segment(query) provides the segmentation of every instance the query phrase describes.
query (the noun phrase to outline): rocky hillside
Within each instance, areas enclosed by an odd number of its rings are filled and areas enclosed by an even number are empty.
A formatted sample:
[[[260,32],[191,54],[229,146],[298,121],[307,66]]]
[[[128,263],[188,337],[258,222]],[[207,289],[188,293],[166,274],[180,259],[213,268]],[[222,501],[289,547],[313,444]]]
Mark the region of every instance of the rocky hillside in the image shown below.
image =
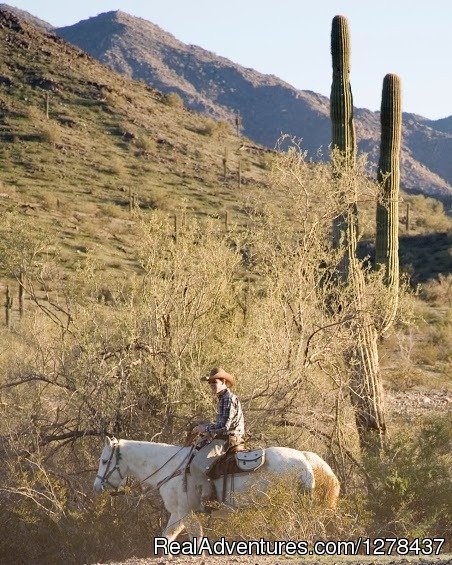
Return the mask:
[[[239,139],[231,128],[184,108],[181,103],[142,83],[120,76],[84,52],[55,35],[43,32],[7,11],[0,12],[0,217],[8,210],[22,210],[24,220],[63,243],[62,262],[70,266],[77,256],[92,252],[108,268],[117,270],[129,267],[134,244],[131,204],[143,212],[157,208],[171,215],[186,210],[191,214],[214,217],[230,212],[230,222],[240,222],[248,199],[266,183],[266,172],[262,160],[266,151],[255,148],[244,138]],[[247,190],[237,190],[237,173],[239,161],[242,167],[241,184]]]
[[[282,131],[302,138],[304,147],[314,156],[320,146],[326,153],[330,140],[329,99],[313,92],[298,90],[274,76],[266,75],[243,67],[196,46],[186,45],[154,24],[119,11],[101,14],[68,27],[57,29],[58,34],[120,73],[146,82],[163,91],[174,91],[180,94],[190,108],[204,112],[218,119],[233,120],[236,112],[241,115],[244,134],[259,143],[272,148]],[[403,132],[402,183],[409,191],[426,193],[447,200],[452,197],[452,162],[450,158],[452,147],[452,117],[434,122],[413,114],[405,114]],[[356,109],[357,129],[360,150],[368,152],[373,163],[377,159],[380,131],[379,114],[363,109]]]
[[[241,117],[243,134],[260,143],[272,148],[282,132],[304,139],[303,146],[315,157],[319,148],[326,154],[330,139],[329,102],[327,98],[310,91],[298,90],[274,76],[265,75],[239,65],[196,46],[184,44],[151,22],[117,11],[102,14],[68,27],[56,29],[57,33],[118,72],[132,78],[141,79],[164,92],[174,91],[181,95],[188,107],[218,119],[233,122],[237,111]],[[410,192],[428,194],[439,198],[450,205],[452,197],[452,163],[449,157],[452,147],[452,116],[434,121],[412,114],[404,114],[404,138],[402,158],[402,184]],[[372,163],[377,162],[380,130],[378,113],[356,108],[356,124],[360,150],[368,153]],[[2,4],[0,8],[9,11],[47,33],[53,29],[51,25],[24,11]]]

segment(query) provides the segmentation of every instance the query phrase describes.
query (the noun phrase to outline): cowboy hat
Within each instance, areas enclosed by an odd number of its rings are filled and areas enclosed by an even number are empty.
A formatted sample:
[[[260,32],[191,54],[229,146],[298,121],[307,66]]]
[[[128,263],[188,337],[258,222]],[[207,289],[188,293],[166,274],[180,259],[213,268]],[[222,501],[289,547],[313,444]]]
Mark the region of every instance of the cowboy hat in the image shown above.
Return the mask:
[[[205,379],[209,383],[217,379],[221,379],[225,381],[228,387],[232,387],[235,381],[234,376],[226,372],[222,367],[216,367],[211,370],[209,374]]]

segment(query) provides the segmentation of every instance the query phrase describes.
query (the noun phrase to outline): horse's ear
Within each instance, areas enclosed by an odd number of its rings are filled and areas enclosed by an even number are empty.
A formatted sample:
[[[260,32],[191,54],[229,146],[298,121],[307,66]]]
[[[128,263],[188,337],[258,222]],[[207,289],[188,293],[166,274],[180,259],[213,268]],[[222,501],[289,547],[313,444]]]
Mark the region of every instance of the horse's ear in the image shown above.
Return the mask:
[[[106,446],[112,448],[119,443],[115,436],[112,436],[106,435]]]

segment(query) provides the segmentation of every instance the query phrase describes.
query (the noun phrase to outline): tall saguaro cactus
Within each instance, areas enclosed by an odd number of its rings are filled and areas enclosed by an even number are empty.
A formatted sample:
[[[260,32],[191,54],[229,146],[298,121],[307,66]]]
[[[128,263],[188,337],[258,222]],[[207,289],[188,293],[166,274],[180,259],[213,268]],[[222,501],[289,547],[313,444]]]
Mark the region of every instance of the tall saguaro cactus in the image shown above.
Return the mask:
[[[385,282],[388,289],[387,306],[382,325],[382,332],[392,323],[396,313],[398,301],[399,273],[398,240],[398,206],[400,175],[401,127],[402,121],[400,78],[394,74],[387,74],[384,78],[382,91],[381,112],[381,140],[377,179],[381,187],[381,197],[377,205],[376,216],[376,265],[385,268]]]

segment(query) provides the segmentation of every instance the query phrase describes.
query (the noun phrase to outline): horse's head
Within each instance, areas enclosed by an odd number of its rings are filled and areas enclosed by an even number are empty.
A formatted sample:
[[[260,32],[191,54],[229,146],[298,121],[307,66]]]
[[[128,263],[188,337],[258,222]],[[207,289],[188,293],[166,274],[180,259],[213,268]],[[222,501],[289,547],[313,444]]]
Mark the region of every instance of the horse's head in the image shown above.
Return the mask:
[[[120,486],[125,479],[127,471],[127,466],[122,457],[120,450],[120,442],[115,438],[111,438],[107,436],[105,444],[100,459],[98,470],[94,484],[94,491],[98,493],[107,488],[116,489]]]

